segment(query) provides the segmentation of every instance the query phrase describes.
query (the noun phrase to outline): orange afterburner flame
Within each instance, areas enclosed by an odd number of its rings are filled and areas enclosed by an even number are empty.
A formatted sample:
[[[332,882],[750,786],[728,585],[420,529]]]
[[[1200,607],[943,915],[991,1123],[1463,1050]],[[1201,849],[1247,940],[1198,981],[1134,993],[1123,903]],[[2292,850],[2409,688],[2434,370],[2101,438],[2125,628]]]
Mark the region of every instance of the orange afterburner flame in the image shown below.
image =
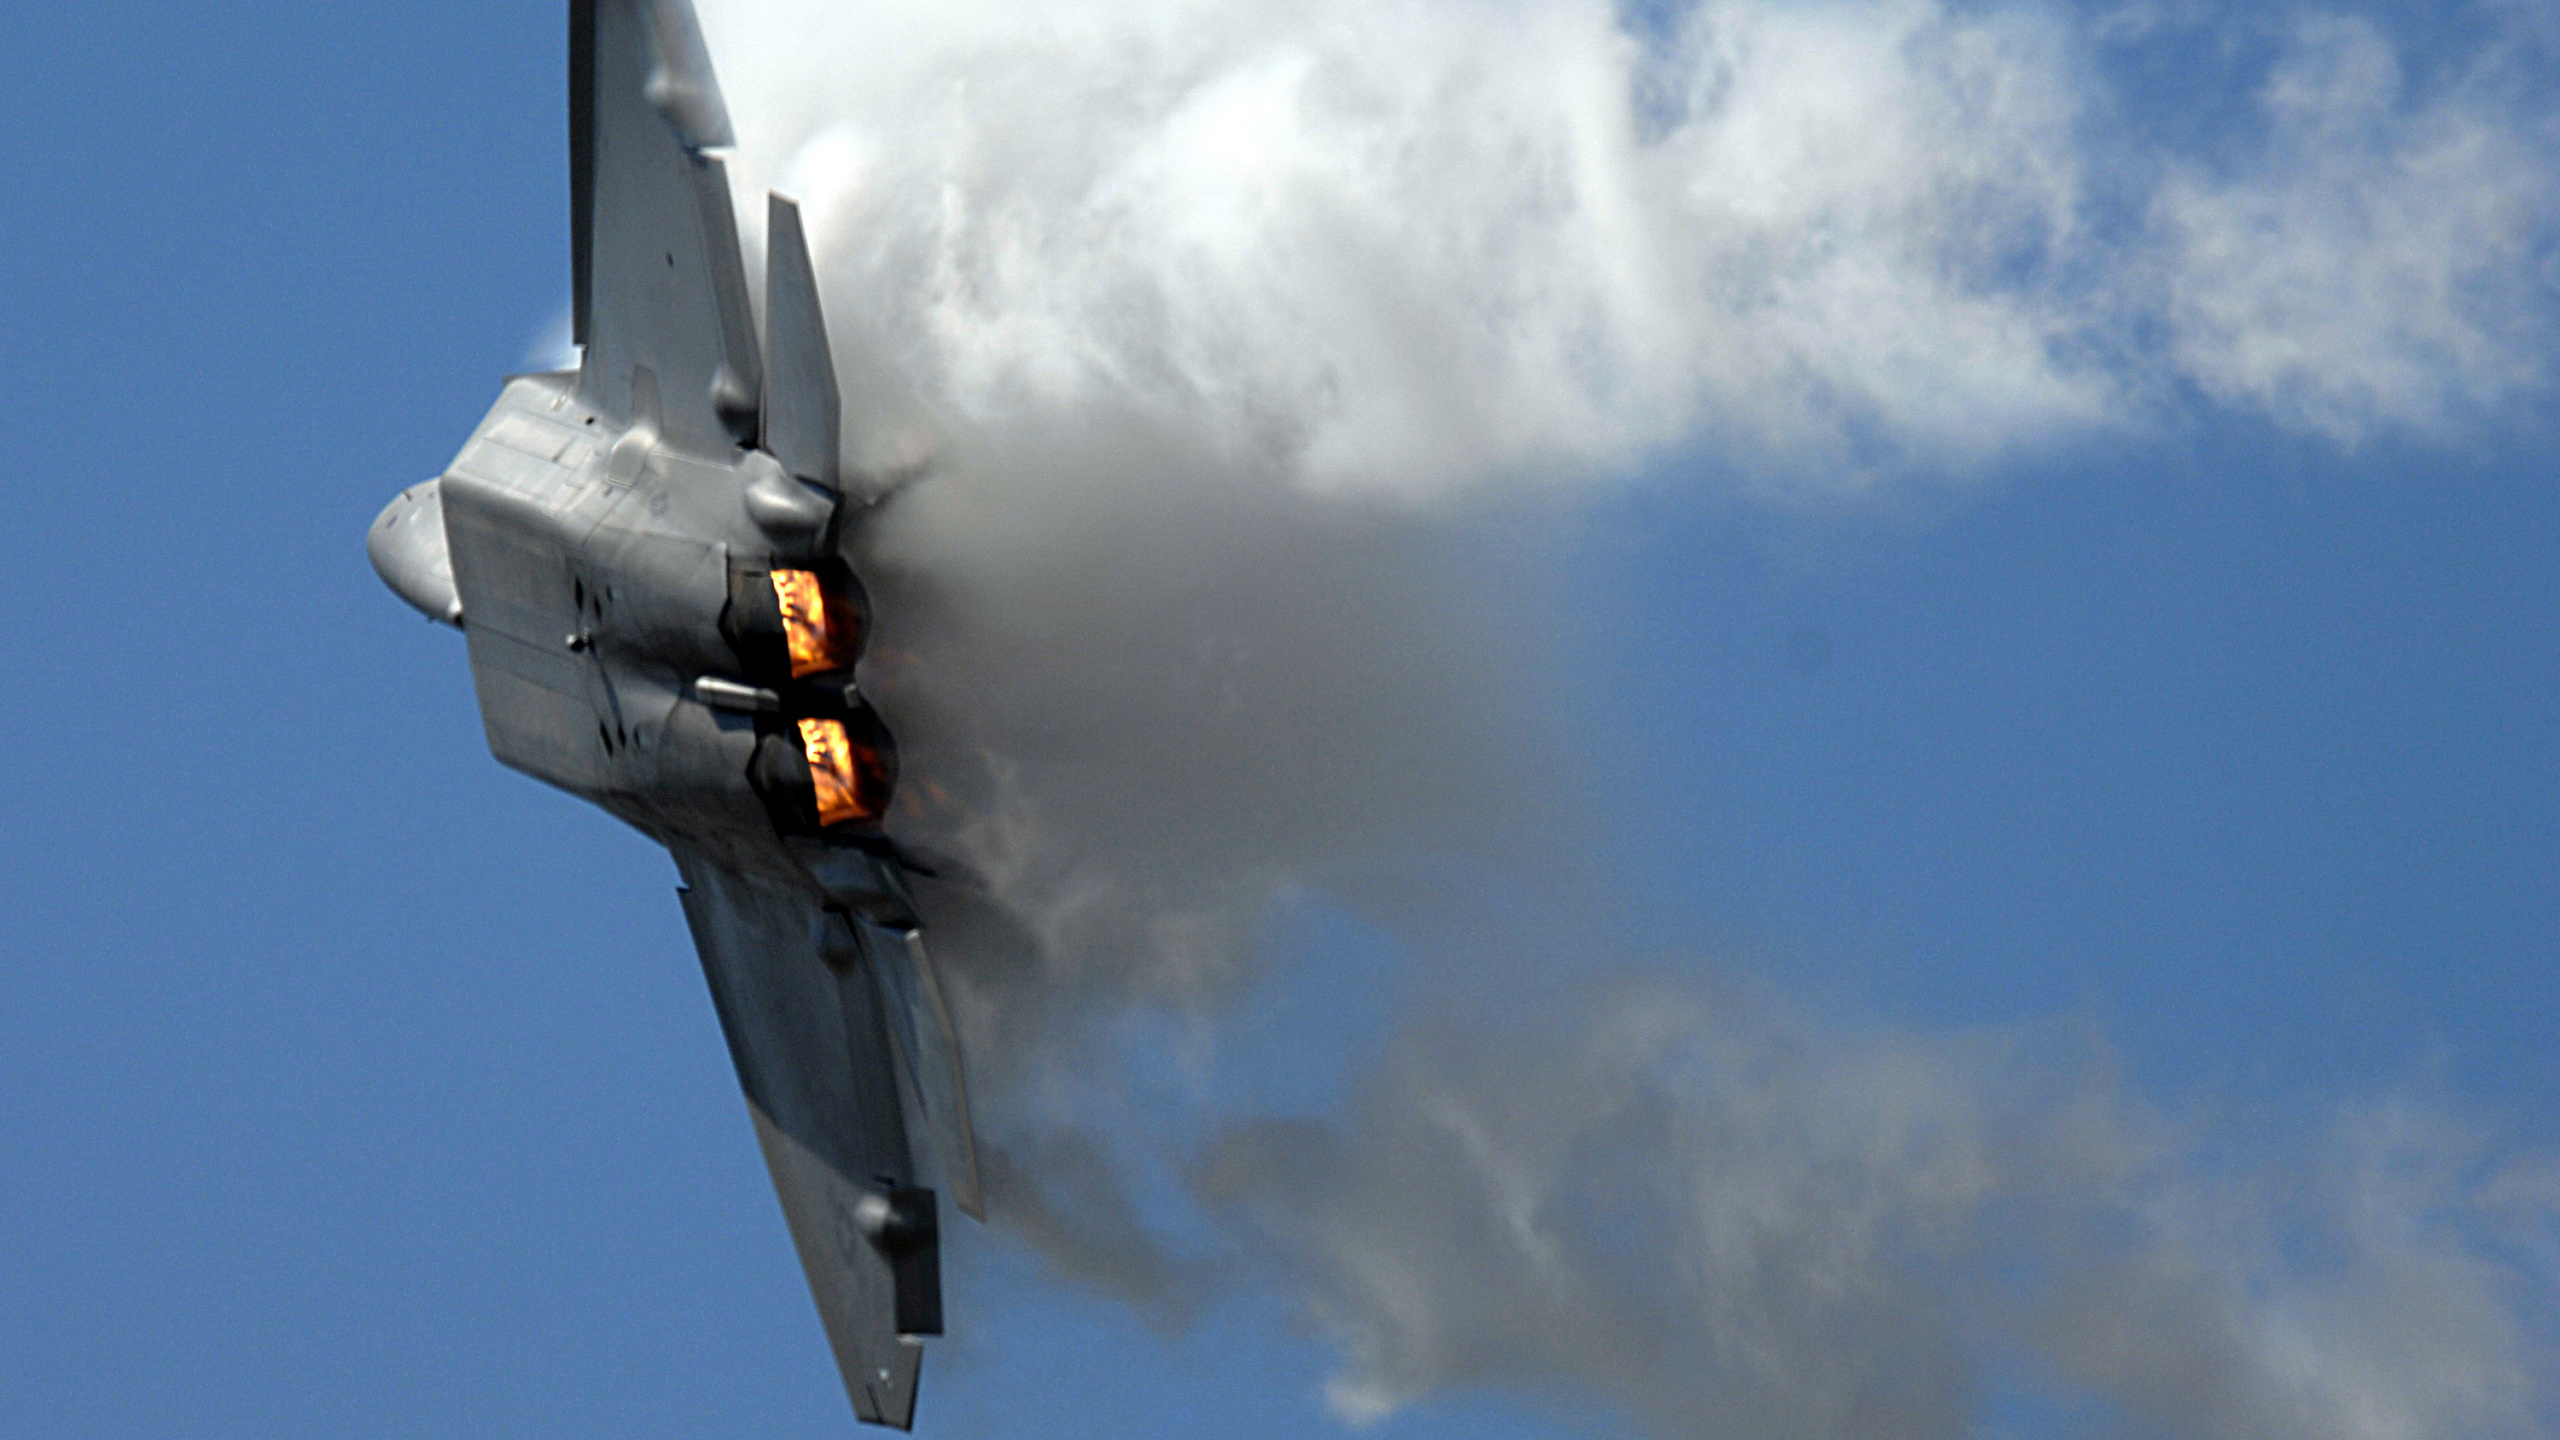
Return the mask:
[[[776,568],[769,574],[784,626],[793,679],[846,668],[853,662],[859,644],[858,619],[849,603],[829,597],[817,574],[808,571]]]
[[[878,766],[865,767],[859,754],[843,723],[834,719],[802,718],[797,723],[813,784],[820,826],[830,826],[844,821],[877,819],[879,810],[873,786],[866,785],[863,771]]]

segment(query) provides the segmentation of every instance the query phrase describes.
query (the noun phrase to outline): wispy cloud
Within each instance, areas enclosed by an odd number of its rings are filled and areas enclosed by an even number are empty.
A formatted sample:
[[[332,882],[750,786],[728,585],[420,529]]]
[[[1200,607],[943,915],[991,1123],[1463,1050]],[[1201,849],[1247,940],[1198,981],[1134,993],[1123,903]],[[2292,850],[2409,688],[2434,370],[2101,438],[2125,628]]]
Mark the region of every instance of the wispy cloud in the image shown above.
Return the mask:
[[[2415,94],[2387,38],[2363,19],[2306,18],[2259,96],[2269,133],[2264,148],[2226,165],[2180,163],[2157,195],[2152,217],[2163,242],[2172,361],[2216,399],[2348,443],[2384,427],[2434,432],[2548,384],[2559,284],[2560,134],[2550,113],[2517,112],[2513,68],[2550,55],[2501,42]]]
[[[1451,1385],[1602,1396],[1652,1433],[1675,1436],[1934,1437],[1979,1433],[1987,1374],[2024,1374],[2133,1432],[2212,1436],[2471,1437],[2540,1435],[2548,1340],[2527,1322],[2558,1281],[2547,1246],[2556,1229],[2546,1166],[2504,1158],[2456,1109],[2407,1097],[2350,1102],[2292,1124],[2163,1114],[2138,1102],[2086,1037],[2018,1030],[1935,1036],[1814,1024],[1767,997],[1622,981],[1528,1007],[1536,1016],[1491,1026],[1420,1024],[1368,1080],[1343,1120],[1250,1123],[1225,1136],[1201,1169],[1201,1192],[1303,1287],[1311,1316],[1341,1343],[1346,1365],[1329,1393],[1344,1417],[1374,1418]]]

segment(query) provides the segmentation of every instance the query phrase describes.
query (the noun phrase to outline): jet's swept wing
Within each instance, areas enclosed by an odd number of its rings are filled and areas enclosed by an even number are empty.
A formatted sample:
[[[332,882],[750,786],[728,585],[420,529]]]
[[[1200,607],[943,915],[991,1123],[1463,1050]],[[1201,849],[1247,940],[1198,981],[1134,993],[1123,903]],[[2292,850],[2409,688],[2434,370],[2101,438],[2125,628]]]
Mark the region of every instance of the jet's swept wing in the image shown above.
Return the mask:
[[[574,339],[584,347],[579,396],[616,422],[654,424],[662,441],[699,456],[726,460],[735,446],[753,441],[762,389],[757,346],[725,168],[709,151],[733,144],[728,117],[690,5],[681,0],[572,0],[570,74]]]
[[[937,1227],[932,1192],[917,1187],[891,1038],[896,997],[863,921],[826,909],[800,889],[747,877],[680,848],[674,852],[686,887],[682,897],[726,1039],[793,1239],[850,1396],[862,1420],[905,1428],[911,1420],[922,1351],[913,1336],[941,1333]]]

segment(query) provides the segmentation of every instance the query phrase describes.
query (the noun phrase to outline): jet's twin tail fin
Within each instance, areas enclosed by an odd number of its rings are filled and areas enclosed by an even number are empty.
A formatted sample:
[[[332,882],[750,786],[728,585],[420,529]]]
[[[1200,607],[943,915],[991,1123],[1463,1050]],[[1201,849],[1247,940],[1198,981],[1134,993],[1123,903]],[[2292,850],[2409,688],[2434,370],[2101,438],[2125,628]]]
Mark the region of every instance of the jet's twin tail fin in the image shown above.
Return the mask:
[[[691,7],[685,0],[571,0],[571,134],[574,339],[583,347],[580,396],[618,421],[637,419],[635,375],[654,375],[659,394],[658,426],[662,442],[714,458],[735,446],[761,445],[796,477],[836,489],[840,402],[810,254],[796,203],[778,194],[770,196],[766,353],[758,354],[725,167],[713,151],[734,144],[730,122]]]
[[[762,429],[763,445],[792,475],[836,490],[840,419],[840,399],[811,259],[797,204],[780,194],[769,195],[767,271],[767,360]]]

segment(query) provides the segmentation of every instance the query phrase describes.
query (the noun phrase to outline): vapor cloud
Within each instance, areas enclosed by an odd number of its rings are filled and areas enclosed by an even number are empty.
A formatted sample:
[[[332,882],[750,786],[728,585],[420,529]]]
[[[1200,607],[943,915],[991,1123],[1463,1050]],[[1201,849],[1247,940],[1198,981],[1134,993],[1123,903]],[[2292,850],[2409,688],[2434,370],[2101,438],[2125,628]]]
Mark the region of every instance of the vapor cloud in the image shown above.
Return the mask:
[[[2251,31],[2255,12],[2186,19],[1893,0],[1702,0],[1634,25],[1603,0],[1326,0],[1278,9],[1225,0],[1000,7],[885,3],[844,18],[784,0],[727,0],[708,17],[737,92],[743,184],[781,186],[807,201],[853,345],[861,456],[888,467],[933,453],[949,430],[1034,406],[1132,406],[1219,454],[1283,464],[1296,484],[1427,496],[1494,478],[1603,479],[1666,447],[1703,441],[1786,483],[1853,486],[1911,466],[1966,468],[2054,437],[2158,421],[2184,382],[2220,402],[2333,438],[2440,426],[2544,383],[2555,289],[2555,136],[2548,53],[2520,19],[2416,79],[2370,21],[2314,16],[2286,22],[2270,66],[2240,77],[2246,121],[2205,139],[2151,142],[2142,107],[2216,104],[2221,73],[2199,69],[2191,96],[2120,94],[2106,76],[2192,30]]]
[[[1938,1437],[1983,1433],[1990,1374],[2041,1374],[2043,1399],[2082,1403],[2130,1433],[2241,1437],[2539,1436],[2548,1342],[2526,1319],[2554,1287],[2550,1165],[2505,1160],[2452,1110],[2406,1097],[2343,1106],[2294,1133],[2267,1118],[2164,1116],[2133,1101],[2093,1041],[2066,1033],[1996,1032],[1934,1037],[1811,1024],[1771,998],[1629,980],[1534,1006],[1535,1023],[1419,1025],[1367,1081],[1344,1120],[1249,1123],[1214,1146],[1198,1177],[1201,1194],[1272,1251],[1346,1358],[1329,1398],[1346,1418],[1374,1418],[1450,1385],[1606,1397],[1650,1432],[1669,1436]]]
[[[994,1140],[996,1214],[1069,1273],[1175,1319],[1204,1281],[1147,1219],[1127,1163],[1142,1085],[1119,1066],[1130,1016],[1170,1016],[1209,1067],[1218,1018],[1254,985],[1274,897],[1383,890],[1442,865],[1533,876],[1588,822],[1560,779],[1574,749],[1532,686],[1554,585],[1536,530],[1487,523],[1504,506],[1546,515],[1667,455],[1714,454],[1720,478],[1829,501],[1922,477],[1940,481],[2217,406],[2332,441],[2456,435],[2549,386],[2560,166],[2541,10],[2491,10],[2469,52],[2419,61],[2358,18],[1881,0],[1616,7],[1598,0],[1063,0],[1036,6],[703,0],[742,146],[732,165],[752,224],[768,186],[804,202],[846,389],[848,457],[882,501],[859,541],[884,630],[865,678],[902,743],[900,836],[948,872],[928,890]],[[1339,1117],[1179,1124],[1150,1140],[1227,1242],[1288,1284],[1344,1355],[1332,1402],[1355,1420],[1470,1384],[1602,1399],[1656,1434],[1881,1438],[1978,1434],[2004,1383],[2089,1401],[2130,1434],[2474,1438],[2535,1433],[2560,1181],[2498,1154],[2443,1107],[2377,1099],[2266,1143],[2242,1122],[2162,1114],[2127,1091],[2092,1042],[2045,1035],[1918,1036],[1809,1021],[1772,997],[1628,980],[1528,1035],[1463,1003],[1400,1031]],[[2166,95],[2109,78],[2200,34],[2204,51],[2269,57]],[[1398,925],[1432,945],[1471,924],[1464,905],[1406,885]],[[2220,107],[2234,119],[2201,132],[2163,116]]]

